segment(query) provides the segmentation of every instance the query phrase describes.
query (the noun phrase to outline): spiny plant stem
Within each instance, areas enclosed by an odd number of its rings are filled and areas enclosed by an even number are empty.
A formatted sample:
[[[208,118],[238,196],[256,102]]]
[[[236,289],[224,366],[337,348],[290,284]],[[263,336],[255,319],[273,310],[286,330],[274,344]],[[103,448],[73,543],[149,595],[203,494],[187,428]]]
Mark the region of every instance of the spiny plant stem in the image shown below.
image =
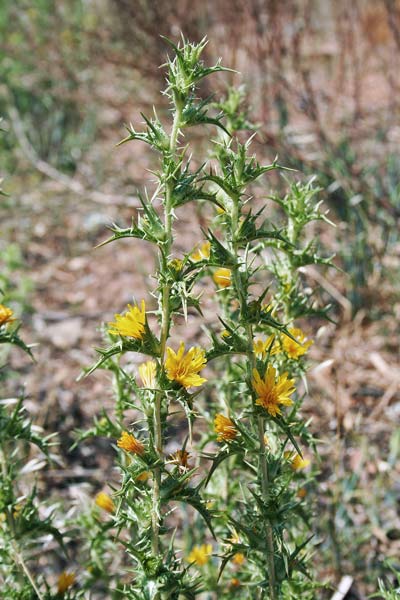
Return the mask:
[[[266,452],[264,426],[264,419],[260,415],[258,418],[258,429],[260,449],[260,459],[261,483],[263,498],[266,499],[268,495],[269,482],[268,467],[266,456]],[[276,582],[274,556],[274,547],[273,532],[271,524],[267,520],[266,527],[267,549],[267,561],[269,577],[269,584],[270,600],[276,600]]]
[[[260,450],[260,456],[259,465],[262,495],[265,501],[268,497],[269,485],[268,467],[266,454],[265,435],[265,424],[263,416],[258,416],[257,421]],[[269,578],[269,582],[270,600],[276,600],[276,578],[275,573],[274,550],[273,530],[270,522],[266,521],[267,553],[267,563]],[[251,324],[246,324],[247,339],[249,348],[249,363],[251,369],[255,367],[255,358],[253,350],[253,333]]]
[[[173,240],[172,229],[173,216],[172,205],[173,182],[167,181],[165,189],[165,241],[160,262],[162,268],[166,268],[166,264],[171,250]],[[160,548],[159,532],[161,512],[160,503],[161,475],[161,467],[156,467],[154,476],[152,528],[153,532],[152,547],[154,555],[158,556]],[[162,290],[161,305],[162,303],[160,349],[160,357],[162,369],[164,368],[165,360],[166,345],[169,333],[170,319],[170,285],[165,283]],[[163,444],[161,413],[162,393],[157,393],[154,405],[154,437],[156,450],[160,460],[162,462]],[[182,109],[180,104],[174,96],[175,107],[174,118],[170,138],[169,152],[172,161],[175,157],[179,130],[181,123]]]
[[[269,483],[264,434],[264,419],[258,416],[257,421],[260,449],[260,459],[259,464],[262,494],[264,499],[267,500]],[[267,551],[267,564],[269,579],[270,600],[277,600],[276,591],[276,586],[273,532],[271,524],[267,520],[266,525]],[[246,300],[242,288],[242,284],[240,279],[239,264],[238,261],[233,269],[233,278],[234,286],[237,292],[242,316],[245,310]],[[251,324],[247,323],[245,327],[247,337],[249,374],[250,380],[252,369],[256,366],[255,357],[253,350],[253,332]],[[239,199],[232,197],[231,230],[232,239],[235,240],[237,230],[239,223]],[[237,258],[239,255],[239,245],[234,240],[232,244],[233,253]]]
[[[11,543],[14,561],[17,567],[21,567],[24,573],[31,585],[39,600],[44,600],[44,597],[41,593],[36,584],[33,576],[30,570],[26,564],[15,538],[16,534],[14,518],[12,510],[6,510],[7,517],[7,521],[9,525],[12,538]],[[6,456],[7,455],[2,446],[0,449],[0,458],[2,474],[4,480],[8,479],[8,473]]]
[[[13,539],[12,543],[14,558],[16,565],[21,567],[29,581],[39,600],[44,600],[44,596],[42,595],[35,582],[33,576],[25,562],[23,557],[15,541]]]

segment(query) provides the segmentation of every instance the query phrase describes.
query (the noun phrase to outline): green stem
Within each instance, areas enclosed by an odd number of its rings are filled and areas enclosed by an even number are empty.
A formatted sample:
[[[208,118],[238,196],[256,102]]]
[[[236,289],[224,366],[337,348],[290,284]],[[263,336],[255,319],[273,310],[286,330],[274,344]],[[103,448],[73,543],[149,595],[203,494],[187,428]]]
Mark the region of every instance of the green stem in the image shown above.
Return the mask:
[[[16,541],[16,531],[13,511],[7,508],[6,514],[11,536],[11,543],[13,559],[17,567],[20,567],[29,581],[39,600],[44,600],[44,597],[41,593],[36,584],[33,576],[25,561]],[[3,482],[8,478],[8,473],[6,455],[2,446],[0,452],[0,458]]]
[[[263,498],[266,499],[268,495],[269,487],[269,482],[268,467],[266,455],[265,436],[264,418],[260,416],[258,418],[258,432],[260,448],[260,456],[261,486]],[[276,578],[275,573],[274,550],[273,530],[270,522],[266,522],[266,529],[267,553],[267,561],[269,577],[269,582],[270,600],[276,600]]]
[[[260,449],[260,457],[259,464],[262,494],[265,501],[268,496],[269,486],[268,467],[266,453],[264,434],[264,419],[258,416],[257,421]],[[270,600],[276,600],[276,580],[275,571],[273,531],[271,523],[267,521],[266,526],[267,554],[267,564],[269,579]],[[251,379],[251,370],[256,367],[255,356],[253,350],[253,332],[251,324],[247,323],[245,327],[247,336],[249,375]],[[233,270],[233,280],[238,296],[240,307],[241,319],[243,317],[246,301],[242,288],[238,267],[237,264]],[[233,199],[232,222],[232,238],[234,241],[239,222],[239,202]],[[232,249],[235,256],[238,256],[238,247],[237,243],[233,242]]]
[[[160,550],[160,534],[161,504],[160,497],[162,470],[160,465],[154,469],[153,501],[152,522],[152,546],[153,554],[158,557]],[[161,252],[160,269],[166,269],[166,265],[171,249],[173,240],[172,229],[173,220],[172,201],[173,183],[167,181],[165,189],[165,218],[164,222],[165,228],[165,240]],[[166,283],[162,288],[161,305],[161,321],[160,354],[161,367],[164,369],[167,339],[169,335],[170,321],[170,285]],[[163,442],[161,408],[162,406],[162,393],[157,393],[155,399],[153,416],[154,428],[154,438],[156,450],[161,464],[163,460]],[[175,158],[178,136],[181,123],[182,112],[182,108],[175,98],[175,110],[173,123],[171,131],[169,150],[171,161]]]
[[[264,418],[258,415],[257,420],[258,435],[260,451],[259,456],[259,465],[262,495],[265,501],[267,499],[269,491],[269,479],[267,458],[265,440],[265,429]],[[267,521],[266,526],[267,556],[267,563],[269,578],[269,582],[270,600],[276,600],[276,581],[274,555],[274,548],[273,531],[271,523]],[[255,356],[253,350],[253,333],[251,324],[247,324],[246,329],[249,351],[249,365],[254,369],[256,365]]]
[[[117,360],[117,364],[114,370],[114,388],[116,396],[116,415],[118,420],[121,425],[124,419],[124,394],[123,383],[121,379],[120,370],[120,359],[121,355],[119,355]]]

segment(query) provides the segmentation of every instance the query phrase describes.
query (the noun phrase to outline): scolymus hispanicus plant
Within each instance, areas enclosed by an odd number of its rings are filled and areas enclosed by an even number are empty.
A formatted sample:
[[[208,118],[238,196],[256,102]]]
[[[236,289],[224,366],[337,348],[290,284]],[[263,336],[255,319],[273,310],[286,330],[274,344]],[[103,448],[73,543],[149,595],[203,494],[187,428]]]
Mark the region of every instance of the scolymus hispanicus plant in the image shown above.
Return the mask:
[[[263,167],[251,153],[251,136],[243,142],[235,130],[248,127],[248,120],[240,111],[241,94],[232,92],[220,103],[198,97],[202,79],[227,70],[219,62],[208,68],[201,58],[207,41],[195,44],[183,39],[177,46],[168,40],[172,55],[166,63],[167,85],[163,93],[169,99],[171,122],[154,115],[144,116],[144,129],[137,131],[131,124],[122,142],[146,143],[159,161],[152,174],[156,185],[140,195],[141,209],[129,227],[114,225],[105,244],[128,238],[152,244],[157,257],[156,286],[122,310],[106,328],[106,347],[98,349],[99,360],[85,372],[87,376],[100,367],[112,372],[116,400],[113,414],[103,413],[88,434],[107,436],[114,444],[120,478],[106,483],[95,499],[105,556],[109,551],[110,540],[122,550],[123,558],[105,580],[107,591],[117,597],[141,599],[216,598],[279,598],[312,597],[314,587],[307,568],[309,528],[307,490],[313,479],[308,449],[315,441],[301,415],[301,379],[305,377],[307,352],[313,342],[294,320],[313,315],[322,315],[326,309],[302,286],[301,270],[305,265],[329,262],[319,256],[317,246],[306,241],[305,228],[310,221],[327,219],[313,199],[318,191],[312,182],[292,182],[286,197],[255,198],[253,190],[262,189],[264,175],[286,171],[277,161]],[[189,203],[195,204],[209,225],[198,230],[190,250],[185,253],[177,242],[176,221]],[[201,126],[213,129],[208,160],[195,159],[195,148],[190,145],[190,129]],[[184,323],[196,319],[208,337],[200,344],[184,337]],[[215,289],[214,314],[206,321],[201,289]],[[276,223],[263,216],[266,204],[280,206]],[[131,366],[131,352],[141,357],[137,371]]]

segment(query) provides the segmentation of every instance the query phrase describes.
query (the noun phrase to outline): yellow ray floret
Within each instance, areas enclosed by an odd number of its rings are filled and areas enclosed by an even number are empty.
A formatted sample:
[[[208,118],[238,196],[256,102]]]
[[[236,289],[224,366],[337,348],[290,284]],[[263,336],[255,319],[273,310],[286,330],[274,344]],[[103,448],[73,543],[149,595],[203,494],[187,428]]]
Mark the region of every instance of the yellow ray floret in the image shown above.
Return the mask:
[[[210,258],[210,253],[211,245],[209,241],[205,241],[193,251],[190,257],[194,261],[206,260]]]
[[[135,478],[137,482],[138,481],[143,483],[146,482],[151,476],[151,472],[149,471],[145,471],[143,472]]]
[[[75,574],[71,572],[64,571],[59,575],[58,580],[58,585],[57,589],[59,594],[63,594],[74,584],[76,577],[75,579]]]
[[[231,284],[231,270],[227,268],[219,268],[214,272],[213,277],[214,282],[220,287],[223,288],[229,287]]]
[[[120,335],[126,337],[131,337],[139,340],[143,338],[145,331],[146,314],[145,311],[145,303],[143,299],[141,303],[141,308],[128,304],[128,311],[124,314],[114,314],[115,321],[109,323],[109,333],[115,335]]]
[[[237,431],[232,420],[228,417],[221,414],[217,414],[214,419],[214,428],[217,434],[217,441],[221,442],[226,441],[228,442],[234,440],[237,434]]]
[[[305,458],[303,458],[297,453],[290,451],[285,451],[284,454],[284,458],[290,462],[293,470],[300,470],[305,468],[310,464],[310,460]]]
[[[117,446],[122,449],[128,452],[139,455],[143,455],[145,450],[144,445],[131,434],[127,432],[123,432],[117,442]]]
[[[183,261],[180,259],[176,258],[169,261],[168,266],[174,270],[175,272],[179,272],[181,271],[183,266]]]
[[[209,560],[212,554],[212,544],[204,544],[200,546],[194,546],[187,558],[188,562],[194,563],[198,566],[202,566],[206,564]]]
[[[207,380],[197,374],[206,366],[205,351],[198,347],[191,347],[185,355],[185,346],[182,341],[177,353],[169,347],[166,348],[167,354],[165,365],[166,374],[169,380],[178,382],[185,388],[201,386]]]
[[[114,513],[115,509],[115,505],[112,499],[109,495],[104,492],[100,492],[96,495],[95,502],[97,506],[98,506],[107,512],[111,513],[110,514]]]
[[[288,356],[293,359],[297,359],[305,354],[309,348],[313,343],[312,339],[308,341],[304,333],[301,329],[297,328],[289,328],[288,330],[291,335],[297,340],[297,342],[285,335],[283,336],[282,343],[283,349]]]
[[[272,416],[276,416],[281,414],[280,405],[290,406],[294,402],[290,399],[290,395],[295,392],[294,379],[288,379],[288,374],[284,373],[276,378],[276,369],[269,364],[262,379],[257,369],[253,369],[253,376],[252,385],[254,390],[258,396],[256,400],[256,404],[261,406]]]
[[[0,326],[15,321],[15,318],[13,318],[13,314],[14,314],[13,310],[9,308],[2,304],[0,304]]]
[[[151,360],[141,364],[138,369],[140,377],[145,388],[154,389],[156,386],[156,374],[157,366],[155,361]]]
[[[245,556],[243,553],[239,552],[233,556],[232,562],[237,565],[240,566],[245,562]]]
[[[269,350],[270,355],[275,355],[279,350],[279,345],[274,341],[275,335],[270,335],[265,341],[260,338],[255,339],[253,343],[253,351],[255,355],[263,359],[264,359],[266,355],[268,350]]]

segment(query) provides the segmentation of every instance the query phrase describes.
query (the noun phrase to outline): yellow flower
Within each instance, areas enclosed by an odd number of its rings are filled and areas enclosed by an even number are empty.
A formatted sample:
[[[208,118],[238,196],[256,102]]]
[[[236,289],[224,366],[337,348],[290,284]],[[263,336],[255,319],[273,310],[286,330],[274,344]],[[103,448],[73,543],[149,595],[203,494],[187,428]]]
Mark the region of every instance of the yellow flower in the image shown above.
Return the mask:
[[[71,572],[64,571],[59,575],[58,580],[58,594],[62,594],[70,588],[74,584],[75,580],[75,574]]]
[[[136,481],[142,482],[143,483],[147,481],[150,477],[151,476],[151,472],[149,471],[145,471],[136,477]]]
[[[284,454],[284,458],[290,462],[293,470],[300,470],[305,468],[310,464],[310,460],[302,458],[300,455],[291,451],[285,451]]]
[[[123,432],[117,442],[117,446],[127,452],[130,452],[134,454],[143,455],[145,450],[144,445],[131,434],[127,432]]]
[[[197,374],[206,366],[205,351],[198,347],[191,347],[185,355],[185,346],[182,341],[177,353],[169,347],[167,347],[167,357],[165,363],[165,368],[167,376],[169,380],[176,381],[186,388],[199,386],[207,380]]]
[[[307,492],[306,488],[303,487],[298,490],[297,495],[298,498],[303,499],[306,497],[307,493]]]
[[[16,520],[20,515],[21,512],[23,511],[24,505],[23,503],[18,503],[14,506],[13,515]]]
[[[298,328],[289,328],[288,330],[291,334],[297,341],[297,343],[289,337],[285,335],[282,340],[282,345],[284,350],[289,357],[293,359],[297,359],[306,353],[309,348],[313,344],[312,340],[307,341],[306,337],[302,330]]]
[[[294,403],[289,397],[295,390],[293,379],[288,379],[288,373],[281,374],[276,381],[276,369],[269,364],[262,380],[259,373],[256,369],[253,369],[253,376],[252,385],[257,395],[256,404],[261,406],[272,416],[281,415],[280,405],[290,406]]]
[[[15,318],[13,318],[13,314],[14,314],[13,310],[7,307],[2,304],[0,304],[0,326],[15,321]]]
[[[231,270],[227,268],[218,268],[213,275],[213,279],[216,284],[220,287],[225,288],[230,286],[231,284]]]
[[[230,584],[233,587],[239,587],[241,584],[239,579],[237,578],[232,578]]]
[[[146,314],[145,313],[145,303],[142,299],[140,310],[138,306],[132,306],[128,303],[128,311],[123,315],[119,314],[115,314],[115,322],[109,322],[110,329],[108,330],[110,334],[119,335],[129,337],[136,339],[142,339],[145,331]]]
[[[157,366],[155,362],[151,360],[141,364],[138,369],[142,382],[145,388],[154,389],[156,386],[156,374]]]
[[[270,351],[270,355],[276,354],[279,350],[279,345],[274,341],[275,335],[271,335],[264,341],[259,338],[255,339],[253,343],[253,351],[255,355],[260,357],[260,358],[264,359],[269,348],[271,347]]]
[[[212,544],[204,544],[200,546],[194,546],[189,555],[187,559],[189,563],[194,563],[199,566],[205,565],[209,560],[212,553]]]
[[[237,436],[237,431],[232,420],[228,417],[221,414],[216,414],[214,421],[214,428],[217,434],[218,434],[217,441],[221,442],[226,441],[228,442],[233,440]]]
[[[99,492],[96,496],[95,501],[96,505],[103,509],[111,514],[115,512],[115,506],[113,501],[109,495],[104,492]]]
[[[175,272],[179,272],[181,271],[183,266],[183,261],[180,259],[176,258],[169,261],[168,266],[172,268]]]
[[[235,554],[232,560],[233,563],[237,565],[242,565],[245,561],[245,557],[243,553],[239,552]]]
[[[267,313],[271,312],[272,314],[273,310],[273,305],[270,303],[264,303],[263,305],[262,303],[261,309],[262,311]]]
[[[209,241],[205,241],[193,251],[191,255],[191,259],[196,262],[201,260],[205,260],[209,259],[210,255],[210,253],[211,245]]]

